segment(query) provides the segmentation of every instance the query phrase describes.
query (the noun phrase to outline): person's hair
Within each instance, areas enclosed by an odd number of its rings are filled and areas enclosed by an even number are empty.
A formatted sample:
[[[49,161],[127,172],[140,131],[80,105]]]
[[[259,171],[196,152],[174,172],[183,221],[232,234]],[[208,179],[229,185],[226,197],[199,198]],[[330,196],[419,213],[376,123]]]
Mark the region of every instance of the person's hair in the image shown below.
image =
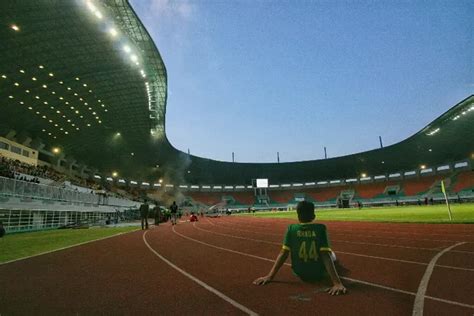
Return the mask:
[[[315,218],[314,205],[312,202],[306,201],[302,201],[297,204],[297,213],[299,221],[304,223],[313,221]]]

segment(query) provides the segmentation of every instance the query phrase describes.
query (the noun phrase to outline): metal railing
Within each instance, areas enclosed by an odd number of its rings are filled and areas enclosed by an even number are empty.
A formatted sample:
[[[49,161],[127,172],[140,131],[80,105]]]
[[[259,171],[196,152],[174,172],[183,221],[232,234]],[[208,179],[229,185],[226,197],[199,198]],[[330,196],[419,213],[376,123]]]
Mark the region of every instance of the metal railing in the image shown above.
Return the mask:
[[[97,211],[93,212],[75,211],[61,211],[39,210],[10,210],[0,209],[0,221],[2,221],[7,233],[52,229],[62,227],[88,225],[104,223],[108,217],[111,221],[116,220],[116,217],[120,215],[115,212],[101,212]]]
[[[103,194],[87,193],[81,192],[65,188],[61,188],[56,186],[46,185],[2,177],[0,177],[0,195],[9,196],[34,198],[59,201],[76,202],[91,204],[106,205],[129,207],[136,206],[137,203],[132,201],[109,196],[105,198]]]

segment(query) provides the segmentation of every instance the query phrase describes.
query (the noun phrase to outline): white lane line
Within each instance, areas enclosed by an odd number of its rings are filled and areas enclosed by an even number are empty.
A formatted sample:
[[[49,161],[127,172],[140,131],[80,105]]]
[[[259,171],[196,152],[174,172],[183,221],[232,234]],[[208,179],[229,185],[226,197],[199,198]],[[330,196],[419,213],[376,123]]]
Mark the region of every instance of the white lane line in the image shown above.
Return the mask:
[[[173,232],[178,235],[185,239],[213,248],[236,254],[253,258],[274,263],[275,260],[246,253],[226,248],[213,245],[193,238],[189,237],[177,232],[173,226]],[[416,296],[416,293],[386,286],[378,284],[346,277],[341,277],[342,279],[356,283],[367,285],[378,288],[400,293]],[[425,296],[425,298],[450,304],[469,308],[474,309],[474,305],[471,305],[455,301],[452,301],[430,296]],[[291,267],[291,264],[287,263],[284,263],[285,266]]]
[[[397,231],[397,234],[412,235],[420,235],[424,236],[429,235],[447,236],[460,237],[474,237],[474,234],[470,234],[471,230],[466,230],[461,233],[452,233],[451,229],[447,230],[443,230],[437,229],[437,233],[416,232],[410,231]],[[246,221],[240,221],[240,220],[236,223],[245,225],[251,228],[267,228],[271,229],[275,225],[261,225],[257,226],[253,225],[248,225]],[[348,232],[352,233],[356,232],[360,232],[360,229],[349,228],[340,226],[335,228],[342,232]],[[394,232],[390,230],[384,230],[377,229],[375,230],[371,230],[372,232],[381,233],[391,234]],[[417,225],[417,223],[394,222],[393,224],[408,224],[408,225],[412,224]],[[222,221],[230,224],[235,223],[235,221],[227,220]],[[379,224],[376,222],[367,222],[373,224]],[[264,220],[259,223],[267,224]],[[431,223],[431,225],[439,225],[435,223]],[[284,223],[280,223],[284,225]]]
[[[159,258],[171,267],[190,279],[209,291],[240,310],[249,315],[255,316],[259,315],[253,311],[241,304],[237,302],[211,286],[195,277],[189,273],[180,268],[164,257],[151,247],[148,243],[146,239],[147,230],[143,235],[143,240],[145,244],[149,249],[152,252]],[[172,228],[174,232],[175,230],[174,225]]]
[[[83,245],[94,242],[103,240],[125,234],[137,231],[138,229],[127,232],[122,232],[109,236],[104,237],[97,239],[87,241],[71,245],[63,247],[48,251],[43,252],[29,256],[24,257],[0,263],[0,266],[3,265],[15,262],[20,261],[39,256],[56,252],[75,247]]]
[[[415,299],[412,316],[422,316],[423,314],[424,302],[425,296],[429,282],[431,276],[437,260],[445,253],[449,251],[453,248],[460,245],[465,244],[465,242],[460,242],[446,248],[438,253],[437,255],[433,257],[428,266],[423,276],[418,288]]]
[[[413,264],[427,266],[428,263],[416,261],[398,259],[394,258],[375,256],[369,255],[350,252],[340,251],[334,251],[338,254],[343,254],[353,256],[363,257],[373,259],[383,260],[396,262]],[[215,232],[208,230],[200,228],[194,222],[193,224],[194,228],[208,233],[228,237],[238,239],[246,240],[263,243],[275,245],[281,245],[282,243],[273,242],[264,240],[250,238]],[[470,268],[465,268],[453,266],[445,265],[435,265],[438,267],[443,267],[443,268],[474,272],[474,269]]]
[[[392,245],[390,244],[376,243],[358,242],[341,240],[335,239],[331,239],[331,241],[336,242],[352,243],[357,244],[370,245],[392,247],[399,248],[416,249],[433,251],[438,252],[439,248],[414,247],[408,246]],[[447,242],[451,243],[457,241],[443,240],[419,239],[400,238],[392,237],[384,237],[372,235],[362,235],[365,237],[371,237],[379,239],[394,239],[399,240],[422,241]],[[239,229],[232,227],[227,227],[232,224],[226,225],[227,224],[221,225],[217,225],[213,223],[211,225],[224,229],[230,229],[236,231],[255,233],[266,235],[278,236],[281,237],[281,234],[274,234],[266,232],[260,232],[262,231],[257,232],[254,230],[247,230]],[[453,250],[453,252],[463,253],[474,254],[474,252],[471,251]],[[330,234],[333,235],[341,235],[340,231],[335,231]]]
[[[281,245],[282,243],[273,242],[264,240],[256,239],[232,235],[221,233],[215,232],[197,227],[196,223],[194,221],[193,226],[198,230],[217,235],[229,237],[238,239],[247,240],[263,243],[271,244],[276,245]]]

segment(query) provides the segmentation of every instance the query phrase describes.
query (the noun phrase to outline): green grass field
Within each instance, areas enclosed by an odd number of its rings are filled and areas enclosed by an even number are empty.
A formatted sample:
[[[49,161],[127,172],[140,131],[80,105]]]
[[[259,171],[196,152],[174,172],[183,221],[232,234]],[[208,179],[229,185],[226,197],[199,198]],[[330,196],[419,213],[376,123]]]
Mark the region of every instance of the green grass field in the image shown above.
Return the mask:
[[[384,222],[405,222],[428,223],[450,223],[446,205],[434,205],[432,206],[408,206],[394,207],[376,208],[350,209],[326,209],[316,210],[316,214],[317,220],[326,221],[361,221]],[[453,219],[452,223],[474,223],[474,204],[457,204],[451,205],[452,215]],[[274,218],[282,218],[297,219],[296,211],[282,211],[278,212],[257,212],[254,214],[243,213],[244,216],[250,216]]]
[[[132,227],[116,227],[102,228],[80,229],[70,229],[52,230],[27,233],[22,233],[7,235],[0,239],[0,263],[5,262],[46,252],[61,248],[99,239],[118,234],[138,230],[137,226]]]

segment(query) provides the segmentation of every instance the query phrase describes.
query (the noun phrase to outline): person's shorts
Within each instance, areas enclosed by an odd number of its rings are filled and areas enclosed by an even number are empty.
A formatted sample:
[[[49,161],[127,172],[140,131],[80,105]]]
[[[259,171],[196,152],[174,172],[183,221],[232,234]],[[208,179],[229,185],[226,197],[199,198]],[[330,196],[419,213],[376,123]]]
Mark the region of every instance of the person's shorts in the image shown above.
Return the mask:
[[[309,283],[314,283],[319,282],[323,280],[327,279],[328,276],[326,272],[324,272],[320,274],[310,275],[301,276],[303,275],[297,275],[295,272],[294,274],[298,277],[304,282]]]

